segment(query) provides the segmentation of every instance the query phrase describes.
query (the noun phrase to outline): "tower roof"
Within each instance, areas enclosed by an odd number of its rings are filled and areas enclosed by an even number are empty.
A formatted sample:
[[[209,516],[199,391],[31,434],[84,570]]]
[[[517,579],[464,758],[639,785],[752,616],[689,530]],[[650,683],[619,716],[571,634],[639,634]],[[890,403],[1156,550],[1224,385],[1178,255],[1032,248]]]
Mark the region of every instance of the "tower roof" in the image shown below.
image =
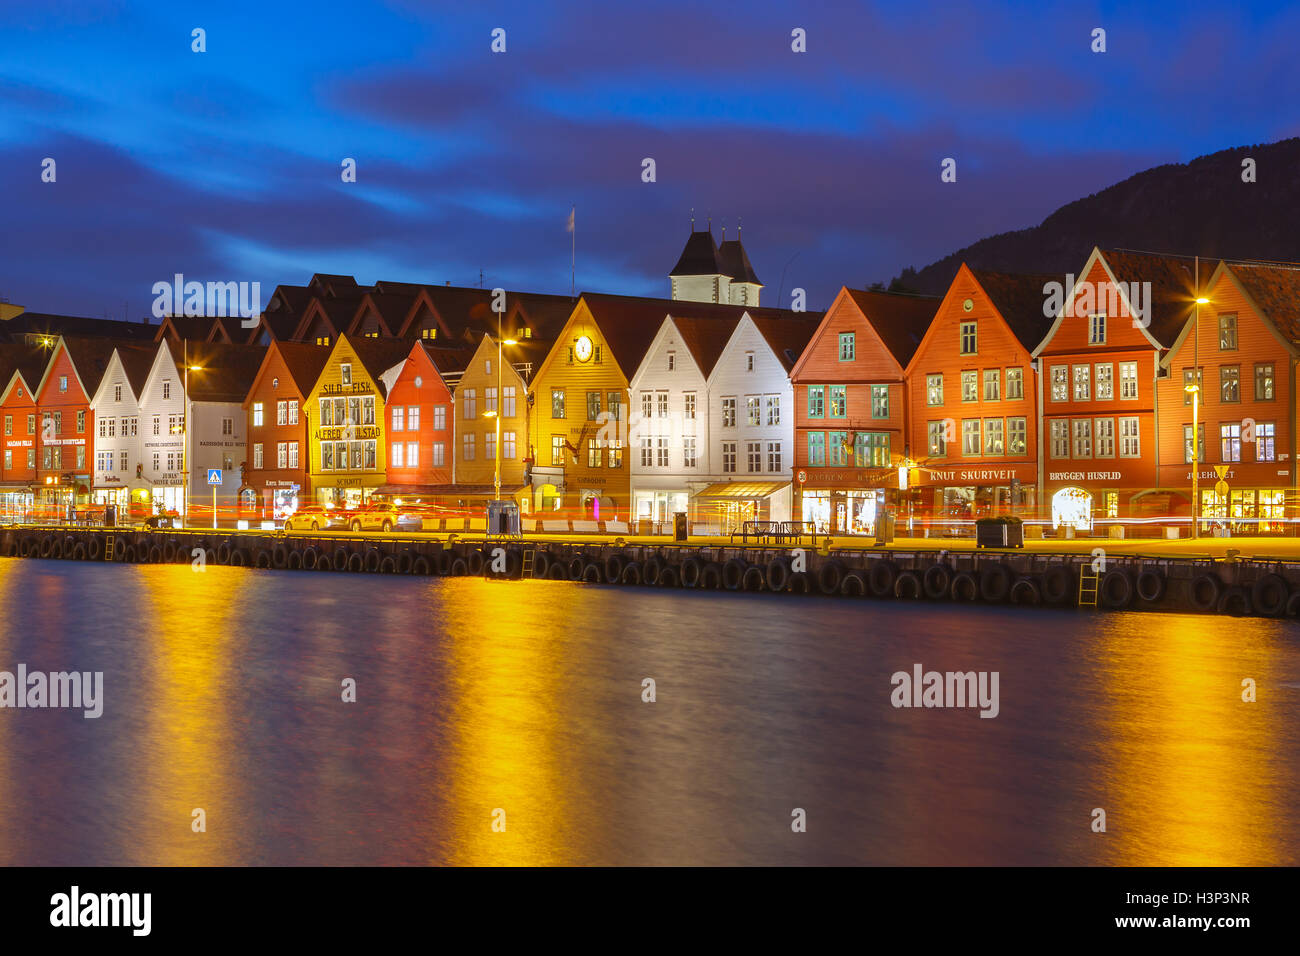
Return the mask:
[[[669,274],[671,276],[698,276],[726,274],[720,261],[719,250],[710,230],[700,231],[692,230],[677,264]]]
[[[738,238],[733,240],[724,240],[719,247],[719,259],[723,273],[731,277],[734,281],[762,285],[757,276],[746,253],[741,240]]]

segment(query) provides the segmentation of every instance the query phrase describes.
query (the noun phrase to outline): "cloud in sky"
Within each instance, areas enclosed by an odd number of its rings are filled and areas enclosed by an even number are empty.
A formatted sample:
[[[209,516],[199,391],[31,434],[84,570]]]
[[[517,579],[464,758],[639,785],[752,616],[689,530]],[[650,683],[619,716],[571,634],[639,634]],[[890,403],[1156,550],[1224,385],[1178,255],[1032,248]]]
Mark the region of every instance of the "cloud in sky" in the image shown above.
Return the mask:
[[[231,3],[199,14],[165,3],[81,2],[48,13],[32,6],[0,8],[0,29],[9,47],[0,69],[0,172],[5,218],[0,294],[33,310],[143,315],[152,283],[177,271],[196,277],[302,283],[314,270],[411,281],[496,284],[542,291],[568,291],[568,208],[577,204],[578,287],[662,295],[694,210],[698,221],[745,225],[746,244],[770,299],[798,284],[822,307],[842,284],[860,285],[927,263],[985,235],[1035,224],[1057,207],[1150,166],[1295,133],[1265,91],[1293,86],[1300,68],[1288,50],[1300,13],[1280,5],[1235,12],[1224,30],[1207,29],[1223,12],[1207,4],[1108,5],[876,5],[743,3],[662,5],[353,3],[337,14],[314,3]],[[938,164],[948,155],[958,159],[958,183],[941,184]],[[1090,30],[1107,28],[1108,53],[1089,53]],[[344,156],[358,160],[358,183],[339,181]],[[44,157],[58,161],[58,183],[39,181]],[[190,30],[206,29],[208,53],[191,52]],[[489,52],[494,27],[507,30],[507,53]],[[790,51],[793,28],[807,30],[808,53]],[[656,160],[657,183],[640,182],[643,158]]]

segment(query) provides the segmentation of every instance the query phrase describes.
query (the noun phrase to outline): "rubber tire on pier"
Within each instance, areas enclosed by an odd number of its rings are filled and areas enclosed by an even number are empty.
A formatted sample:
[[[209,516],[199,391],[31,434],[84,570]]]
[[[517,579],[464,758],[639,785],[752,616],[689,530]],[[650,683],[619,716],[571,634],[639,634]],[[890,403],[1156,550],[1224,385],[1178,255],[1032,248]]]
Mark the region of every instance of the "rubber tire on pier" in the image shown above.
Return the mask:
[[[982,567],[979,580],[979,592],[982,599],[987,603],[1000,603],[1006,600],[1009,595],[1011,587],[1015,580],[1015,576],[1009,566],[1004,563],[998,562]]]
[[[348,557],[347,564],[347,571],[354,573],[359,573],[364,571],[366,566],[366,561],[364,556],[359,553],[354,552]]]
[[[218,546],[217,553],[218,564],[227,565],[230,563],[230,557],[233,549],[229,542],[223,542]]]
[[[122,550],[120,560],[125,563],[135,563],[137,559],[137,553],[134,545],[126,544]]]
[[[709,561],[703,563],[697,587],[707,590],[716,590],[721,588],[722,582],[721,567],[715,562]]]
[[[617,582],[621,580],[623,568],[626,563],[620,554],[615,553],[611,553],[605,556],[603,563],[603,567],[605,579],[612,582]]]
[[[656,585],[665,563],[658,555],[649,555],[642,563],[642,579],[644,584],[650,586]],[[682,563],[681,577],[683,585],[689,587],[697,587],[702,566],[697,558],[689,557]],[[694,579],[687,580],[688,567],[694,567]]]
[[[551,564],[548,569],[546,577],[550,580],[564,581],[568,580],[568,574],[564,564],[558,561]]]
[[[443,549],[435,554],[432,560],[433,567],[437,574],[441,576],[447,576],[450,572],[451,565],[455,555],[451,550]]]
[[[481,549],[474,549],[469,552],[467,560],[469,572],[474,575],[482,574],[486,561],[485,556]]]
[[[392,574],[397,573],[398,567],[398,562],[396,557],[390,554],[383,557],[380,562],[379,569],[379,573]]]
[[[895,586],[899,576],[897,565],[893,561],[886,559],[879,559],[870,563],[866,579],[871,594],[878,598],[886,598],[895,596]]]
[[[319,561],[319,554],[317,550],[314,546],[308,546],[303,550],[301,558],[301,564],[304,569],[309,570],[315,570]]]
[[[259,548],[255,551],[254,558],[254,566],[259,569],[268,569],[272,567],[273,560],[271,551],[263,548]]]
[[[1016,605],[1036,606],[1041,603],[1041,593],[1038,583],[1031,578],[1025,577],[1018,580],[1013,584],[1009,594],[1009,600],[1011,604]]]
[[[765,582],[768,590],[777,593],[783,592],[787,587],[791,574],[791,565],[789,559],[778,557],[768,563],[765,573]]]
[[[978,578],[970,572],[959,572],[953,578],[950,592],[952,600],[972,602],[977,600],[980,596],[980,588]]]
[[[363,560],[363,568],[366,572],[373,573],[379,571],[382,563],[382,552],[376,547],[371,547],[365,554]]]
[[[245,567],[249,565],[249,554],[244,548],[237,548],[232,550],[229,562],[230,566],[239,567]]]
[[[620,583],[627,585],[640,585],[642,582],[642,570],[639,563],[633,561],[626,564],[622,569],[620,577]]]
[[[164,542],[162,550],[162,558],[165,563],[174,563],[176,560],[177,548],[175,542],[169,538]]]
[[[841,577],[839,589],[840,594],[847,597],[865,597],[869,591],[869,587],[861,572],[853,570],[846,573]]]
[[[679,575],[682,587],[695,588],[699,586],[704,564],[698,557],[690,556],[682,561],[679,571]],[[658,577],[662,570],[662,565],[657,558],[649,558],[645,564],[645,577],[647,583],[657,583]],[[651,561],[655,561],[654,580],[650,580],[650,567]]]
[[[1192,580],[1188,590],[1188,600],[1194,610],[1205,612],[1216,610],[1223,588],[1221,580],[1215,575],[1205,573]]]
[[[587,564],[583,569],[581,579],[583,583],[599,584],[604,583],[603,576],[603,572],[600,566],[593,562]]]
[[[42,559],[49,558],[54,547],[55,542],[52,536],[45,536],[40,540],[39,555]]]
[[[1284,613],[1289,595],[1289,589],[1286,581],[1280,576],[1274,573],[1268,573],[1257,579],[1252,585],[1250,591],[1250,600],[1252,608],[1259,614],[1270,617],[1278,617]]]
[[[1043,602],[1049,605],[1061,605],[1068,601],[1075,592],[1074,576],[1069,566],[1062,562],[1052,562],[1044,571],[1039,584],[1040,595]]]
[[[93,561],[98,561],[102,559],[104,554],[104,538],[99,535],[95,535],[90,538],[87,548],[87,559]]]
[[[817,581],[820,591],[824,594],[835,594],[840,592],[844,573],[843,565],[837,560],[829,560],[822,563],[817,572]]]
[[[69,534],[63,540],[62,553],[65,558],[71,558],[72,553],[77,543],[77,539]]]
[[[789,577],[788,586],[789,593],[796,594],[807,595],[812,593],[814,586],[813,582],[809,575],[805,572],[792,572]]]
[[[533,569],[533,578],[546,578],[548,573],[551,562],[549,552],[545,550],[535,550],[534,554]]]
[[[677,566],[666,564],[661,570],[658,582],[658,586],[667,588],[678,587],[680,583],[680,578]]]
[[[149,563],[161,563],[163,556],[163,549],[157,543],[149,547],[148,558]]]
[[[910,600],[920,599],[924,594],[923,582],[914,570],[905,570],[897,574],[894,583],[893,593],[895,597]]]
[[[468,563],[463,557],[457,556],[452,559],[449,568],[449,575],[459,577],[468,575]]]
[[[283,569],[288,567],[288,546],[282,541],[277,541],[273,546],[271,552],[272,566],[277,569]]]
[[[82,561],[86,559],[87,555],[87,545],[83,542],[77,542],[72,551],[71,555],[72,559]]]
[[[1286,617],[1295,617],[1300,616],[1300,590],[1290,596],[1286,604],[1285,613]]]
[[[573,555],[568,561],[568,578],[572,581],[581,581],[586,567],[586,562],[581,555]]]
[[[757,565],[749,565],[746,569],[742,578],[742,589],[746,591],[762,591],[766,586],[766,576],[765,569]]]
[[[1249,592],[1243,587],[1237,586],[1231,586],[1224,590],[1217,601],[1217,609],[1219,613],[1235,616],[1247,616],[1251,614],[1252,608]]]
[[[952,569],[944,563],[936,563],[928,567],[923,574],[922,579],[923,590],[926,597],[931,600],[941,600],[950,598],[953,574]]]
[[[285,562],[285,567],[291,570],[301,570],[303,566],[303,556],[301,552],[294,550],[288,552]]]
[[[1143,568],[1139,573],[1136,579],[1135,588],[1137,598],[1144,602],[1153,603],[1162,600],[1166,592],[1167,582],[1163,572],[1155,568]]]
[[[428,557],[421,554],[417,554],[412,558],[411,573],[418,576],[428,576],[433,572],[434,566]]]
[[[349,550],[345,547],[340,545],[334,550],[331,562],[332,566],[335,571],[341,572],[346,570],[351,556]]]
[[[1125,570],[1113,568],[1103,575],[1098,588],[1098,603],[1109,609],[1116,610],[1127,608],[1132,602],[1135,591],[1133,579]]]
[[[741,587],[747,566],[746,562],[738,558],[732,558],[725,563],[722,568],[722,585],[726,590],[735,591]]]

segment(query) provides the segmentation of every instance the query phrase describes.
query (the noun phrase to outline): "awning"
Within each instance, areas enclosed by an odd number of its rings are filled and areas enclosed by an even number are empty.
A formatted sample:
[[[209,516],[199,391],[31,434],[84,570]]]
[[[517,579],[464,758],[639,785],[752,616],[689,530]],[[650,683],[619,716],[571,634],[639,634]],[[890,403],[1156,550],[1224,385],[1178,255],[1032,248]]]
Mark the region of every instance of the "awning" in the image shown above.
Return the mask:
[[[702,489],[693,496],[696,500],[717,500],[722,501],[755,500],[766,498],[790,486],[790,482],[755,482],[729,481],[711,484]]]

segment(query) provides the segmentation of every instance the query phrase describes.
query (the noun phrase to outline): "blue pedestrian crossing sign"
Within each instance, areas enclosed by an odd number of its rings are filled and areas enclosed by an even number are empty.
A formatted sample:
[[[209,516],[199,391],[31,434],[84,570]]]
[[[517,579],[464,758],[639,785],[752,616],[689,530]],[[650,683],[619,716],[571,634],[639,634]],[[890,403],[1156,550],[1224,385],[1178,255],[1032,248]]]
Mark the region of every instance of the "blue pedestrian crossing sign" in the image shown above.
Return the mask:
[[[210,485],[222,485],[222,469],[207,469],[207,483]]]

